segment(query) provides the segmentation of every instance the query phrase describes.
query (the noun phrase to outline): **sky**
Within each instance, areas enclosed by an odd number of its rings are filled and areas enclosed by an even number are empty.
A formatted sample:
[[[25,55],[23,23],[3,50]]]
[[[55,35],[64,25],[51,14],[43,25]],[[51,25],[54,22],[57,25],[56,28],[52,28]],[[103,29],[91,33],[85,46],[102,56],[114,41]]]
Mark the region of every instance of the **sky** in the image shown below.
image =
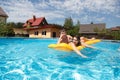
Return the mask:
[[[67,18],[71,17],[73,21],[74,24],[76,24],[79,19],[81,25],[82,24],[90,24],[91,22],[96,23],[105,23],[107,28],[113,27],[120,26],[120,0],[0,0],[0,7],[2,7],[5,12],[6,12],[9,17],[8,16],[7,22],[26,22],[26,20],[31,19],[33,16],[34,15],[37,17],[45,17],[48,23],[52,23],[57,24],[64,25],[65,18]]]

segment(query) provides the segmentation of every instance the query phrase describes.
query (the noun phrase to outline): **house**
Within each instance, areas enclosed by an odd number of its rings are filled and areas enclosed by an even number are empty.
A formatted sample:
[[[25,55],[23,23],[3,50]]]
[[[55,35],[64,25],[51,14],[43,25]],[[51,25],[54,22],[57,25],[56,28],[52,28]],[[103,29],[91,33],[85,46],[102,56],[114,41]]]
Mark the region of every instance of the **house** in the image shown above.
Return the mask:
[[[25,30],[23,29],[25,28],[13,28],[15,35],[15,36],[19,36],[28,37],[29,35],[27,31]]]
[[[8,16],[0,6],[0,23],[6,23]]]
[[[117,27],[112,27],[107,29],[107,33],[111,36],[113,37],[109,39],[115,39],[120,40],[120,26],[115,26]]]
[[[112,31],[120,31],[120,26],[115,26],[117,27],[113,27],[108,30]]]
[[[100,23],[98,24],[81,24],[80,27],[79,33],[82,35],[97,35],[99,33],[105,33],[106,28],[106,24],[104,23]]]
[[[26,32],[28,33],[30,38],[52,38],[59,37],[60,32],[61,28],[62,27],[58,27],[54,25],[48,24],[45,18],[45,17],[36,18],[34,15],[32,19],[29,19],[25,22],[27,23],[24,23],[23,27]]]

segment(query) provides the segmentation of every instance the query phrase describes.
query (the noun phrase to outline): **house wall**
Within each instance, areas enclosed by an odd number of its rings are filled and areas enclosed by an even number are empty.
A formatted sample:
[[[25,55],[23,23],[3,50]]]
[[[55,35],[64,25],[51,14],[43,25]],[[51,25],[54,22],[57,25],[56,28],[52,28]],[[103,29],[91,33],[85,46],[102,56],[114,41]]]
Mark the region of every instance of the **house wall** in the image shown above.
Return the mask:
[[[13,28],[13,29],[16,35],[17,34],[27,34],[27,31],[22,28]]]
[[[59,37],[60,35],[60,29],[59,29],[53,28],[55,29],[51,29],[51,38],[53,35],[52,33],[55,32],[56,32],[56,37]]]
[[[106,25],[103,23],[99,24],[81,24],[80,27],[79,33],[96,33],[95,30],[96,27],[99,31],[105,30],[106,29]]]
[[[53,34],[51,33],[56,32],[56,37],[59,37],[59,33],[60,29],[52,28],[44,28],[46,29],[42,29],[30,30],[29,33],[29,37],[34,38],[52,38]],[[44,32],[45,32],[46,30],[46,35],[41,34]],[[35,35],[35,33],[37,33],[38,31],[38,35]]]
[[[0,23],[6,23],[6,17],[0,16]]]
[[[34,38],[50,38],[50,29],[37,29],[35,30],[30,30],[29,33],[29,37]],[[46,31],[46,35],[42,35],[43,30],[44,31]],[[38,35],[35,35],[35,32],[38,32]]]

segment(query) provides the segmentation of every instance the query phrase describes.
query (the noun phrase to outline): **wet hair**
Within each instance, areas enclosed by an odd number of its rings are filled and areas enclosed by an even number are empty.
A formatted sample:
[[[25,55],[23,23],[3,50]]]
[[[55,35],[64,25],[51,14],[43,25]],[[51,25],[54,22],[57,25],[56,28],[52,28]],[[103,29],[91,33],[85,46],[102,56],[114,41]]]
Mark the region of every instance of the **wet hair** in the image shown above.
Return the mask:
[[[59,32],[67,32],[65,31],[67,30],[63,29]]]
[[[76,35],[77,36],[73,36],[77,38],[78,42],[76,46],[80,46],[81,44],[80,40],[80,36]]]
[[[65,33],[66,34],[61,37],[62,39],[63,40],[59,43],[67,43],[68,44],[69,43],[67,35],[65,29],[63,29],[62,28],[61,33]]]

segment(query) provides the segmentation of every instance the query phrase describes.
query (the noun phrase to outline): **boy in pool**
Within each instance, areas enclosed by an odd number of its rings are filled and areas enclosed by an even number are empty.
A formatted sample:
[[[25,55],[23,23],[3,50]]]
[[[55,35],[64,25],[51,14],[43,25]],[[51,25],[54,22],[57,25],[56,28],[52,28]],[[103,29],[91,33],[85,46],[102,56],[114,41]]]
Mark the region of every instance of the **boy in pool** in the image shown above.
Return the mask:
[[[72,39],[73,38],[69,35],[67,35],[65,30],[62,30],[60,34],[60,36],[58,40],[57,44],[61,43],[65,43],[68,44]]]
[[[72,37],[69,35],[67,35],[65,30],[62,30],[59,38],[57,44],[61,43],[65,43],[70,45],[77,54],[84,58],[87,58],[87,56],[83,55],[76,47],[76,46],[73,42]]]

